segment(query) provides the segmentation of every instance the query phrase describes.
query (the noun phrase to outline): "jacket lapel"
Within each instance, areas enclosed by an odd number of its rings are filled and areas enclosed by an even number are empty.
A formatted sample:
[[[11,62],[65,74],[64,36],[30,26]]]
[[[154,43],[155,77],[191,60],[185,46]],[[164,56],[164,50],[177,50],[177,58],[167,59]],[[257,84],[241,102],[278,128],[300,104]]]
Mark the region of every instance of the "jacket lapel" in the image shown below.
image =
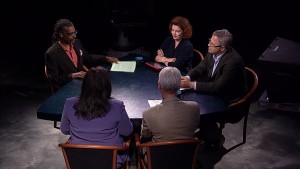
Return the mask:
[[[220,67],[223,67],[221,66],[225,63],[224,62],[228,56],[227,51],[220,59],[220,60],[215,70],[213,75],[211,76],[214,77],[217,73],[218,72],[219,72]]]
[[[69,62],[68,66],[69,65],[71,65],[76,69],[77,69],[67,54],[64,50],[59,44],[60,43],[56,43],[57,48],[58,48],[60,49],[55,51],[57,51],[57,55],[59,56],[63,56],[63,57],[59,59],[61,59],[65,62]]]

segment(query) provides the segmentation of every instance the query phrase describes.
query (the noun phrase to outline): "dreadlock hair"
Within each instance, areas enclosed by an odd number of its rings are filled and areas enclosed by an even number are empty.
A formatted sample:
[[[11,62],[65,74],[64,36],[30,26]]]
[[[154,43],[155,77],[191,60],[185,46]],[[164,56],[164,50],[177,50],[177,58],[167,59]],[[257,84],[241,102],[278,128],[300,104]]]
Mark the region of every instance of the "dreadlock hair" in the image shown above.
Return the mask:
[[[60,39],[60,38],[59,34],[64,32],[65,27],[70,27],[74,26],[72,22],[67,19],[61,19],[57,21],[54,26],[54,31],[52,37],[52,43],[54,43]]]

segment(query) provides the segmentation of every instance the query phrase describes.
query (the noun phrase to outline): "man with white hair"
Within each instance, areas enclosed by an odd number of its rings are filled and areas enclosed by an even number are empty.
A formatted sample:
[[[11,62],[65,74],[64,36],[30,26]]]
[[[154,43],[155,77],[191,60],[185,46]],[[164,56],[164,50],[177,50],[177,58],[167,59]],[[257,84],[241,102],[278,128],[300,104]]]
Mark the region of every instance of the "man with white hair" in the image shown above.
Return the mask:
[[[181,75],[179,70],[175,67],[166,67],[161,70],[159,74],[158,85],[158,89],[160,92],[163,99],[161,103],[144,111],[143,114],[142,128],[141,131],[142,138],[148,139],[152,139],[152,141],[165,141],[185,139],[193,139],[195,132],[198,128],[200,119],[200,109],[198,103],[194,101],[182,101],[177,97],[176,92],[180,89],[180,85]]]

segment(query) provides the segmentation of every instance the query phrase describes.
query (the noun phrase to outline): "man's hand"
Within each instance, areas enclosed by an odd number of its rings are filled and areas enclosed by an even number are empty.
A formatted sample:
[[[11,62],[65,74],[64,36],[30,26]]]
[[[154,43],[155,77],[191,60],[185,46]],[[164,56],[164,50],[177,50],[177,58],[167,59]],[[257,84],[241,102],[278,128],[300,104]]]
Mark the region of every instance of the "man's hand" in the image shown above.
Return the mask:
[[[118,63],[119,59],[115,57],[110,56],[106,56],[106,60],[111,63]]]
[[[180,87],[183,88],[193,88],[193,82],[191,82],[189,78],[185,76],[182,76],[181,79],[181,83]]]
[[[78,78],[84,78],[84,77],[86,73],[85,71],[79,71],[81,72],[72,73],[72,77],[73,79]]]

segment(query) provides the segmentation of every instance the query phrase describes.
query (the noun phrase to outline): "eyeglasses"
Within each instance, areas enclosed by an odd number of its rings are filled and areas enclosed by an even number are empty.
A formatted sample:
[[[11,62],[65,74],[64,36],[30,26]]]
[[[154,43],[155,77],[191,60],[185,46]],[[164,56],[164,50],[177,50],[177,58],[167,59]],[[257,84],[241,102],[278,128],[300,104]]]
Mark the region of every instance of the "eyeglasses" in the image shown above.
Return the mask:
[[[211,42],[211,39],[208,39],[208,46],[211,47],[223,47],[220,45],[216,45]]]
[[[76,31],[74,32],[65,32],[63,33],[69,36],[76,36],[78,32]]]

